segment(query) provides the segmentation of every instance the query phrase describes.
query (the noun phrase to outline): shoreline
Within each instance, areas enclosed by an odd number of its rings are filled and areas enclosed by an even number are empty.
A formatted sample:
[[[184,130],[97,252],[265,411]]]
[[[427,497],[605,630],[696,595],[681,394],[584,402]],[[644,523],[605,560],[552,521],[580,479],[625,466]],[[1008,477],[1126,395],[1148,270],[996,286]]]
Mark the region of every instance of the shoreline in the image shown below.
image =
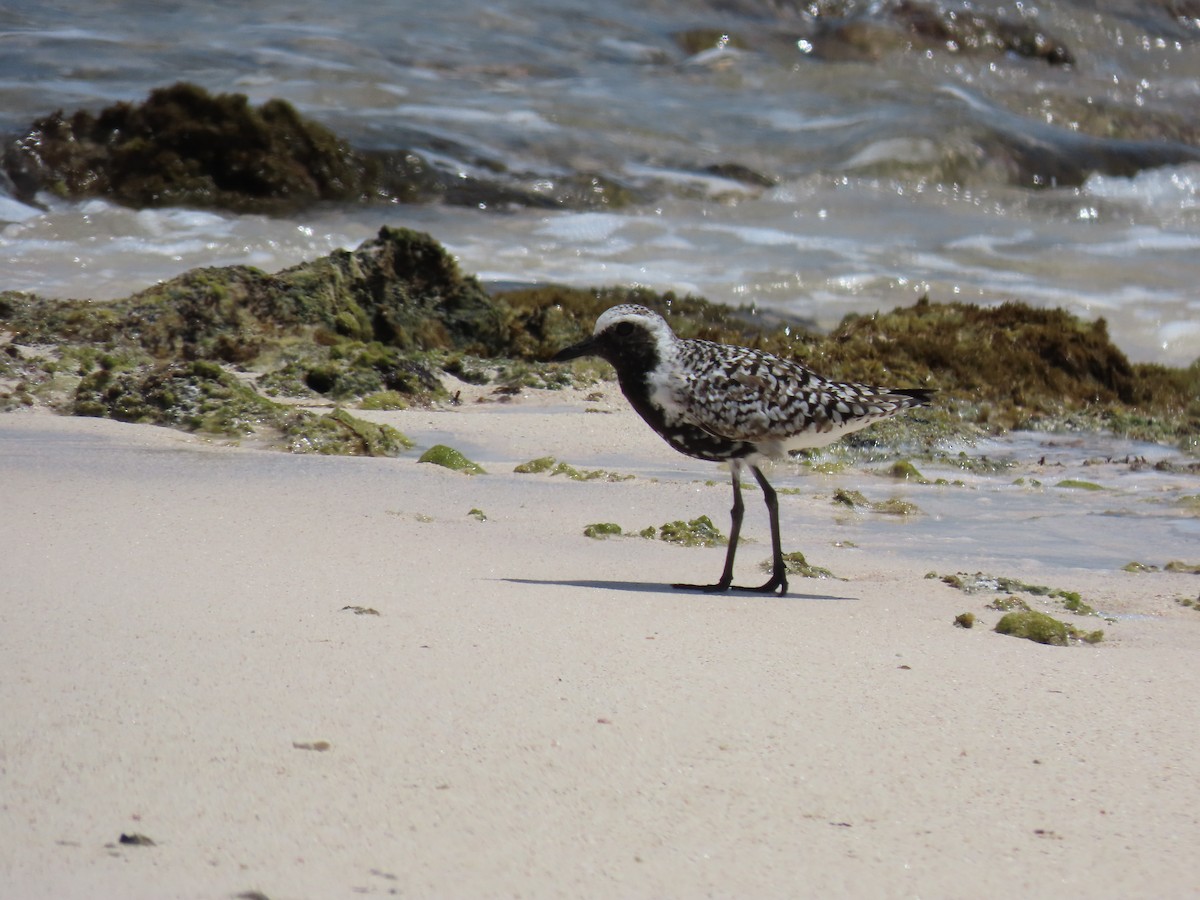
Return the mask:
[[[494,448],[488,475],[472,477],[402,458],[313,457],[222,447],[167,429],[26,413],[0,418],[5,576],[0,582],[5,828],[0,871],[20,897],[326,897],[359,893],[480,896],[646,896],[844,894],[897,896],[1038,896],[1188,895],[1200,889],[1200,868],[1189,851],[1200,834],[1200,790],[1191,776],[1200,614],[1173,601],[1197,576],[1090,571],[1031,561],[1016,574],[1078,589],[1115,617],[1103,644],[1050,647],[993,633],[991,612],[971,631],[952,626],[954,615],[985,602],[927,577],[923,557],[884,546],[908,525],[840,524],[825,498],[785,496],[788,540],[846,580],[795,580],[788,598],[672,592],[665,583],[718,571],[723,552],[633,538],[588,540],[582,522],[658,523],[705,513],[727,530],[728,476],[672,453],[613,398],[583,404],[578,393],[533,392],[510,405],[387,414],[417,434],[417,419]],[[640,477],[616,483],[512,473],[510,464],[548,453],[575,464],[597,443],[621,450]],[[765,554],[765,523],[750,494],[741,573]],[[830,549],[839,528],[858,535],[858,549]],[[120,835],[145,835],[154,846],[119,844]],[[675,481],[639,474],[657,469],[682,473]],[[581,412],[611,402],[611,414]]]

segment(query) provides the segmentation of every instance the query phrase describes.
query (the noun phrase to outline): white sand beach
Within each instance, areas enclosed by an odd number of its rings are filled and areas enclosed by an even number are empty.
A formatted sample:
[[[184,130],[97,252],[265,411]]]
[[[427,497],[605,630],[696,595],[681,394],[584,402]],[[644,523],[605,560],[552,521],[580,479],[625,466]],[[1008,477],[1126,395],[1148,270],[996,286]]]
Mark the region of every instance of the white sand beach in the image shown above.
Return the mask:
[[[783,498],[786,550],[801,549],[845,580],[794,579],[787,598],[673,592],[670,581],[715,579],[725,552],[635,538],[585,539],[585,524],[616,521],[628,529],[706,514],[725,532],[730,493],[725,473],[671,453],[609,390],[601,402],[567,392],[449,410],[378,414],[428,445],[435,436],[471,455],[486,446],[488,474],[471,477],[415,460],[319,458],[227,446],[161,429],[30,413],[0,417],[0,895],[17,900],[81,898],[588,897],[1183,897],[1200,895],[1200,783],[1197,779],[1200,613],[1175,601],[1197,591],[1197,575],[1058,570],[1038,560],[1037,534],[1029,537],[1027,579],[1076,589],[1113,616],[1102,644],[1051,647],[993,633],[998,612],[924,574],[944,570],[953,547],[930,548],[931,558],[873,547],[869,531],[848,551],[832,547],[841,526],[818,479],[780,479],[804,490]],[[513,473],[513,465],[543,455],[637,473],[621,483]],[[767,532],[758,494],[749,494],[739,576],[757,579]],[[952,625],[964,609],[981,618],[971,631]],[[120,843],[121,835],[147,837],[154,845]]]

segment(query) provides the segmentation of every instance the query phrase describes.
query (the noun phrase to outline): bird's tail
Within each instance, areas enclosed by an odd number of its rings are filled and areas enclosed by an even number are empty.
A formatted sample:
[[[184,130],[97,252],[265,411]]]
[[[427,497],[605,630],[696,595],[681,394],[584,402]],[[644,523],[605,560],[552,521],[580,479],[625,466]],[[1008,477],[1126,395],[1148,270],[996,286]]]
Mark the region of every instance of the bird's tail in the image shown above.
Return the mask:
[[[904,403],[904,407],[911,407],[925,405],[931,402],[933,395],[937,392],[933,389],[906,388],[902,389],[892,389],[887,392],[896,396],[908,398],[910,402]]]

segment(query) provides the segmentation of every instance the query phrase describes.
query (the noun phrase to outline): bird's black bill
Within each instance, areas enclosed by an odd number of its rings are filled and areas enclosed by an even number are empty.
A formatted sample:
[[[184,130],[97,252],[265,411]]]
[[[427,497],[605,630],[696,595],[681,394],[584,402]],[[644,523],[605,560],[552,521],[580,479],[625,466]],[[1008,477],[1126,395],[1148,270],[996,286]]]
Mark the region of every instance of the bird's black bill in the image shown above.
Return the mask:
[[[551,357],[551,362],[562,362],[581,357],[591,355],[595,355],[595,342],[594,338],[589,338],[563,349]]]

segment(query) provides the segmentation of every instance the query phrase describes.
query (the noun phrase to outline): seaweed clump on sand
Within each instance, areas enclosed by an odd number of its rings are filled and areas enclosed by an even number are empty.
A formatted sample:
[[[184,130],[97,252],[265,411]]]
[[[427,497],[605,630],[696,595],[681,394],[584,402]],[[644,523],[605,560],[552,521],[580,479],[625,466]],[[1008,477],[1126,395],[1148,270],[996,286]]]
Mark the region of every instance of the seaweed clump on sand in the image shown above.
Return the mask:
[[[1091,644],[1100,643],[1105,638],[1102,629],[1086,632],[1067,624],[1044,613],[1036,611],[1014,611],[1003,616],[993,629],[998,633],[1025,639],[1038,643],[1055,646],[1068,646],[1072,641]]]
[[[32,203],[40,190],[65,198],[102,197],[132,208],[183,206],[272,214],[296,210],[318,202],[441,202],[487,208],[509,205],[578,208],[625,205],[634,199],[630,189],[608,178],[584,173],[551,179],[508,173],[495,161],[481,167],[497,172],[494,179],[467,177],[435,166],[417,150],[369,151],[357,149],[325,127],[302,116],[291,104],[276,98],[254,107],[244,94],[213,94],[194,84],[183,82],[152,91],[143,103],[118,103],[99,111],[56,112],[32,122],[23,135],[9,141],[0,157],[0,165],[23,202]],[[460,148],[462,157],[475,156],[466,148]]]

